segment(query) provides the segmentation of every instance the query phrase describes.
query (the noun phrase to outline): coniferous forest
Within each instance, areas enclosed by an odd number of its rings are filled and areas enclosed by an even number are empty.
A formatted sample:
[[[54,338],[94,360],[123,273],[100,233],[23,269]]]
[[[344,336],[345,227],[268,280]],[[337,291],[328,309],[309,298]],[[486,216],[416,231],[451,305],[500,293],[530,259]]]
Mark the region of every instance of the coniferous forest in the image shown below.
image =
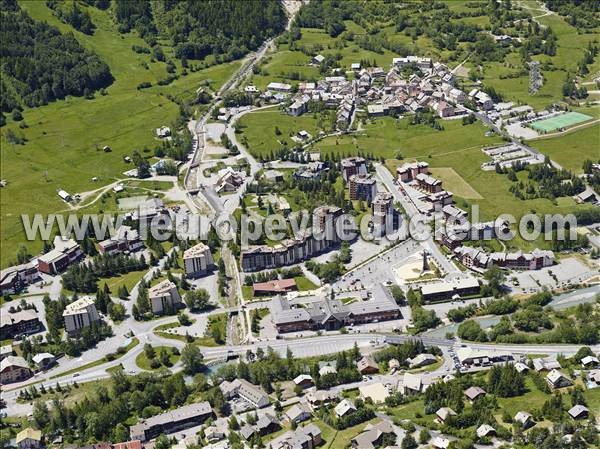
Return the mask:
[[[6,113],[25,106],[31,107],[43,105],[55,100],[64,98],[68,95],[80,96],[89,95],[94,91],[109,86],[113,80],[109,67],[98,56],[82,47],[72,34],[61,34],[59,30],[45,23],[33,20],[26,12],[21,9],[16,0],[0,0],[0,39],[2,43],[0,54],[2,59],[1,110]]]

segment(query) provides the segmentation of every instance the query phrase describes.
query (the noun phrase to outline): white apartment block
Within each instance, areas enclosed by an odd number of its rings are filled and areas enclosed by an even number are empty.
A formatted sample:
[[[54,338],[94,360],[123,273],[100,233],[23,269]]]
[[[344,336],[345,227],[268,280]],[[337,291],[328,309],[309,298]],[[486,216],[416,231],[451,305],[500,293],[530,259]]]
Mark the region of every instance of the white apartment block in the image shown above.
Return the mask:
[[[151,305],[152,312],[155,314],[163,314],[168,307],[175,309],[181,302],[181,297],[175,284],[167,279],[149,289],[149,298]]]
[[[63,312],[63,316],[65,324],[65,329],[68,335],[71,336],[79,334],[82,328],[90,326],[93,323],[100,320],[100,317],[97,311],[94,298],[89,296],[85,296],[68,305]]]
[[[214,263],[209,247],[203,243],[200,243],[186,250],[183,255],[184,267],[186,276],[192,278],[201,276],[206,274],[208,270]]]

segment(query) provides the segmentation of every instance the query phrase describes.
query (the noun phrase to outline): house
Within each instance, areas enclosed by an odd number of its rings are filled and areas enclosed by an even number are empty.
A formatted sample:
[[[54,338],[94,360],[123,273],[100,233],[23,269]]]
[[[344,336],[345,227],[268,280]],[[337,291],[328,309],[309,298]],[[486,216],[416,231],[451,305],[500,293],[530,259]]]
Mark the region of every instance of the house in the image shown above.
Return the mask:
[[[600,364],[600,362],[598,358],[594,356],[586,356],[581,359],[581,363],[582,367],[587,368],[597,366]]]
[[[182,302],[177,286],[171,281],[166,279],[149,289],[148,296],[151,304],[152,314],[162,314],[176,309]]]
[[[301,404],[296,404],[289,409],[285,413],[290,422],[294,422],[297,424],[301,422],[305,421],[311,418],[311,414],[309,410],[308,410]]]
[[[130,427],[130,435],[132,440],[139,440],[143,442],[151,440],[161,434],[168,434],[192,427],[202,425],[212,414],[212,409],[207,401],[183,406],[173,410],[141,420],[136,424]]]
[[[452,416],[456,416],[457,414],[454,410],[448,407],[442,407],[436,411],[436,421],[441,424],[442,424],[446,423],[448,419]]]
[[[311,58],[311,64],[316,65],[320,65],[325,59],[325,57],[323,55],[319,54]]]
[[[35,364],[39,369],[44,371],[47,370],[51,367],[56,363],[56,359],[54,355],[49,353],[37,353],[32,359]]]
[[[235,379],[234,381],[230,382],[225,381],[220,384],[219,387],[223,393],[225,399],[231,399],[235,397],[239,397],[256,408],[262,408],[267,406],[270,404],[270,400],[268,396],[261,387],[256,386],[244,379]]]
[[[401,386],[402,394],[406,395],[410,395],[417,394],[421,392],[422,386],[422,382],[420,377],[411,373],[406,372],[408,373],[404,373]]]
[[[32,262],[29,262],[24,264],[9,267],[1,271],[0,272],[0,295],[7,295],[16,294],[22,291],[27,286],[37,281],[40,277],[36,264]]]
[[[321,445],[323,441],[320,428],[316,424],[312,423],[303,427],[299,427],[294,431],[288,431],[269,442],[268,446],[272,449],[314,449]]]
[[[311,391],[306,394],[305,398],[307,402],[313,411],[318,409],[322,406],[328,405],[339,398],[337,396],[334,392],[332,392],[325,390],[318,390],[314,391]]]
[[[390,371],[394,371],[399,369],[400,367],[400,362],[396,359],[393,358],[388,361],[388,367]]]
[[[156,128],[155,133],[156,131],[156,136],[159,138],[163,138],[167,137],[171,135],[171,131],[169,127],[165,126],[161,126],[163,127]]]
[[[112,449],[142,449],[142,445],[140,440],[133,440],[131,441],[124,442],[118,443],[116,443],[112,445]]]
[[[432,448],[437,449],[448,449],[450,442],[447,438],[441,436],[437,436],[432,440],[431,444]]]
[[[517,372],[521,373],[525,372],[529,370],[529,368],[525,363],[519,362],[517,362],[513,364],[513,365]]]
[[[524,411],[519,411],[515,416],[513,420],[515,422],[520,424],[522,428],[526,429],[534,425],[536,423],[533,419],[532,415]]]
[[[476,400],[485,396],[486,395],[486,391],[481,388],[477,386],[471,386],[471,387],[464,391],[464,394],[470,402],[472,402]]]
[[[495,429],[491,426],[487,424],[482,424],[477,428],[476,433],[477,437],[480,438],[484,438],[486,437],[495,435],[496,433]]]
[[[129,226],[121,225],[114,236],[106,240],[99,242],[99,252],[103,254],[110,254],[110,255],[128,251],[131,252],[136,251],[144,247],[142,240],[140,239],[138,231]]]
[[[537,358],[533,360],[533,366],[535,371],[538,372],[545,371],[549,371],[561,368],[560,363],[556,359],[552,358]]]
[[[491,349],[487,350],[476,349],[469,346],[465,347],[461,347],[456,350],[456,355],[460,363],[467,368],[473,367],[490,366],[495,363],[503,363],[513,361],[513,356],[511,352]]]
[[[581,404],[577,404],[570,409],[568,410],[568,414],[574,419],[584,419],[588,417],[589,415],[589,409]]]
[[[23,430],[16,435],[15,441],[17,445],[18,449],[37,449],[42,448],[43,444],[42,434],[40,430],[36,430],[32,428],[28,427]]]
[[[359,387],[359,397],[364,400],[371,399],[373,403],[383,403],[391,395],[388,389],[383,383],[379,382],[374,384],[364,385]]]
[[[562,373],[556,369],[552,369],[546,376],[546,380],[551,389],[557,389],[572,386],[573,382],[567,377]]]
[[[205,275],[214,264],[210,249],[206,244],[201,242],[184,251],[183,258],[185,273],[187,278],[196,278]]]
[[[278,431],[281,427],[279,423],[276,418],[269,414],[261,415],[254,426],[255,430],[259,435],[263,436]]]
[[[234,192],[244,183],[244,177],[241,173],[236,171],[231,167],[227,167],[219,172],[218,178],[214,185],[214,188],[217,193],[221,193]]]
[[[267,90],[269,91],[285,93],[289,93],[293,87],[289,84],[286,83],[272,82],[267,85]]]
[[[210,443],[222,440],[226,437],[226,432],[223,426],[212,425],[204,429],[204,436],[206,440]]]
[[[74,336],[79,334],[84,327],[88,327],[101,319],[95,305],[95,298],[88,296],[84,296],[67,305],[63,313],[63,317],[66,331],[69,336]]]
[[[5,384],[23,381],[31,377],[32,373],[27,363],[24,358],[17,356],[6,356],[0,363],[0,384],[6,385]]]
[[[595,388],[600,386],[600,369],[595,369],[588,372],[587,373],[587,379],[589,382],[589,388]]]
[[[288,114],[296,117],[308,112],[309,97],[302,97],[294,100],[292,104],[288,108]]]
[[[395,437],[394,429],[391,423],[387,421],[382,421],[376,425],[370,424],[367,425],[361,434],[360,434],[351,440],[352,448],[359,449],[374,449],[380,447],[384,435],[392,435]]]
[[[314,384],[313,378],[309,375],[307,374],[302,374],[298,376],[293,380],[293,381],[295,385],[300,387],[304,389],[313,386]]]
[[[407,359],[410,368],[416,368],[432,364],[437,362],[437,358],[433,355],[428,353],[419,354],[411,359]]]
[[[334,411],[337,417],[340,418],[344,417],[344,416],[357,410],[356,407],[353,402],[348,399],[343,399],[340,403],[335,406]]]
[[[254,296],[261,296],[266,295],[270,296],[275,294],[286,293],[292,291],[297,290],[297,285],[295,279],[292,278],[288,279],[275,280],[264,282],[258,283],[254,283],[252,287]]]
[[[84,257],[80,247],[73,239],[64,239],[60,236],[56,236],[53,242],[54,248],[48,252],[38,257],[37,262],[39,271],[46,274],[55,275],[63,271],[71,264],[78,261]]]
[[[378,365],[372,358],[368,356],[364,356],[364,357],[360,359],[357,363],[357,368],[359,372],[363,375],[374,374],[379,371]]]
[[[337,374],[337,365],[334,360],[333,362],[329,363],[330,362],[326,362],[321,366],[322,361],[321,363],[320,361],[319,368],[319,376],[321,377],[325,375],[332,374]]]
[[[31,309],[27,309],[12,313],[6,312],[0,313],[0,337],[2,340],[11,339],[18,335],[26,335],[35,333],[42,330],[42,324],[39,319],[37,313]]]

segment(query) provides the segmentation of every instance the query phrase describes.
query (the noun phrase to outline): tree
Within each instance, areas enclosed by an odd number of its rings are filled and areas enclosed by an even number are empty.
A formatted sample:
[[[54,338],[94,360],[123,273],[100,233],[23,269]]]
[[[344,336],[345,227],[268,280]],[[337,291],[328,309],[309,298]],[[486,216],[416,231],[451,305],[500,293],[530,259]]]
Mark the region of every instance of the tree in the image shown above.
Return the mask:
[[[393,298],[397,304],[400,304],[405,300],[405,296],[403,290],[398,285],[394,284],[389,288],[391,294]]]
[[[203,365],[203,356],[201,352],[198,347],[188,343],[186,344],[181,352],[181,360],[186,374],[194,374],[200,371]]]
[[[114,303],[110,309],[110,316],[113,321],[121,321],[125,318],[126,310],[124,306],[120,303]]]
[[[184,300],[185,303],[188,308],[193,311],[201,311],[207,309],[209,305],[210,301],[210,296],[208,292],[204,289],[199,289],[195,290],[190,290],[185,293]]]
[[[401,446],[402,449],[413,449],[417,447],[418,446],[413,436],[409,433],[408,432],[402,441]],[[422,429],[425,430],[427,429]]]
[[[47,425],[49,421],[49,411],[47,406],[45,402],[41,399],[37,399],[34,403],[33,408],[32,415],[33,413],[33,419],[39,429],[43,429]]]

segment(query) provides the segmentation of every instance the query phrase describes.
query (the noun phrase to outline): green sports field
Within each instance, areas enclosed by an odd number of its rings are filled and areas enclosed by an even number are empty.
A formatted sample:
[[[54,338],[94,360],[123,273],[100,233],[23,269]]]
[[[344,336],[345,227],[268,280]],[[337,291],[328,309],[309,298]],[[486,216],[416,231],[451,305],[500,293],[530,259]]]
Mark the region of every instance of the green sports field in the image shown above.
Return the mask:
[[[549,118],[536,121],[531,124],[531,127],[536,130],[541,132],[546,133],[561,129],[565,129],[569,127],[592,119],[594,117],[577,112],[569,112],[564,114],[559,115]]]

